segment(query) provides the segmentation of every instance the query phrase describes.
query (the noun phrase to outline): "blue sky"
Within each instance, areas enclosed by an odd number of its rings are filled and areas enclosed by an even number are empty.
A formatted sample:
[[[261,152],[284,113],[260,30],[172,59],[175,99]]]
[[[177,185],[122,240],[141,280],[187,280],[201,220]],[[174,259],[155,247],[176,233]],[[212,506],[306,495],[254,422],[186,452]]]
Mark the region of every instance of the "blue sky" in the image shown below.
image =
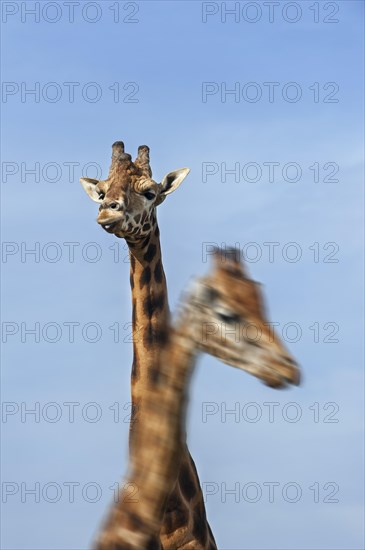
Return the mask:
[[[202,357],[193,381],[189,414],[189,441],[206,493],[208,515],[220,549],[360,550],[363,546],[363,382],[362,241],[363,119],[363,2],[280,2],[270,23],[268,8],[263,2],[239,2],[240,13],[224,17],[222,2],[119,2],[119,22],[114,22],[116,1],[75,5],[74,22],[69,21],[69,9],[62,1],[46,9],[40,3],[39,22],[24,9],[37,9],[34,2],[3,2],[2,187],[3,284],[2,427],[2,546],[8,549],[87,549],[113,496],[111,486],[123,476],[126,467],[131,353],[129,268],[124,243],[103,232],[96,224],[96,208],[77,183],[81,175],[95,176],[95,164],[106,177],[113,141],[122,139],[132,155],[143,142],[151,146],[151,163],[157,182],[172,169],[189,166],[192,171],[181,187],[159,209],[162,248],[172,310],[190,277],[208,269],[202,255],[207,243],[237,245],[247,253],[251,275],[264,284],[269,313],[303,368],[303,386],[284,392],[271,391],[259,382],[208,357]],[[20,412],[36,406],[40,409],[39,421]],[[24,332],[39,323],[39,341]],[[277,482],[273,503],[269,501],[268,482]],[[273,423],[268,416],[269,402],[277,402]],[[202,420],[208,402],[218,411]],[[262,413],[257,423],[246,420],[256,410]],[[75,419],[71,422],[67,403],[74,403]],[[238,410],[239,418],[225,414],[224,408]],[[298,410],[302,414],[296,423],[287,419]],[[39,502],[25,490],[39,489]],[[69,496],[70,483],[75,483],[74,503]],[[290,502],[295,490],[301,491],[298,502]],[[257,502],[252,502],[254,491],[263,491]],[[226,174],[223,169],[237,169],[238,176]],[[39,86],[39,96],[24,93]],[[276,169],[270,182],[268,162]],[[203,101],[203,90],[216,90]],[[236,488],[237,495],[225,494],[225,489]],[[72,103],[68,94],[72,86],[75,95]],[[74,322],[74,341],[68,334]],[[223,93],[235,88],[237,96]],[[275,250],[270,262],[269,246]]]

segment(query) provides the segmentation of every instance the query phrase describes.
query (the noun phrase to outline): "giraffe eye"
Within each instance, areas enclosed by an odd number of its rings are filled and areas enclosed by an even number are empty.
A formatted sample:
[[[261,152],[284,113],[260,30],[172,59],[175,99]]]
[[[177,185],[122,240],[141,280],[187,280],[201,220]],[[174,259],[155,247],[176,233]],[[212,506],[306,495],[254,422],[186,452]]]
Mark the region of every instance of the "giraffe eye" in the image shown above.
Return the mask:
[[[99,199],[102,200],[105,198],[105,194],[101,192],[99,194]]]
[[[149,200],[151,200],[155,198],[155,194],[151,192],[146,192],[144,193],[144,197],[145,197]]]
[[[232,324],[237,323],[240,321],[240,317],[238,314],[231,312],[225,311],[227,312],[217,312],[217,315],[220,320],[225,323]]]

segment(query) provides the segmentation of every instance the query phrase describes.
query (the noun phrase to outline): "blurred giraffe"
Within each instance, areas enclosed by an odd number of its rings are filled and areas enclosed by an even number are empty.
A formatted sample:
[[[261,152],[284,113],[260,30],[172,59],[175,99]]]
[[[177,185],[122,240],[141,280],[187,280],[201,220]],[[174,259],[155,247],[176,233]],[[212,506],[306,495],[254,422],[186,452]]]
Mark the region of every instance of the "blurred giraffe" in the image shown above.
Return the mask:
[[[204,352],[219,358],[226,363],[254,375],[272,388],[283,388],[290,384],[298,384],[300,375],[297,365],[280,340],[269,328],[264,310],[261,289],[248,275],[235,250],[224,251],[216,249],[215,254],[215,264],[208,276],[197,280],[185,296],[176,319],[168,330],[168,342],[160,356],[160,364],[156,365],[157,375],[151,380],[140,409],[140,422],[136,425],[126,488],[121,491],[118,505],[114,507],[98,542],[98,550],[146,550],[161,549],[159,532],[169,494],[172,490],[181,464],[181,454],[185,441],[185,412],[188,399],[188,387],[198,354]],[[199,527],[193,537],[187,533],[184,527],[169,539],[164,540],[163,548],[191,550],[208,550],[214,548],[199,497],[195,496],[194,479],[189,478],[189,470],[183,467],[184,479],[183,493],[185,508],[191,510]],[[255,327],[260,337],[252,341],[244,329],[247,325]],[[136,489],[133,501],[128,496],[130,484]]]

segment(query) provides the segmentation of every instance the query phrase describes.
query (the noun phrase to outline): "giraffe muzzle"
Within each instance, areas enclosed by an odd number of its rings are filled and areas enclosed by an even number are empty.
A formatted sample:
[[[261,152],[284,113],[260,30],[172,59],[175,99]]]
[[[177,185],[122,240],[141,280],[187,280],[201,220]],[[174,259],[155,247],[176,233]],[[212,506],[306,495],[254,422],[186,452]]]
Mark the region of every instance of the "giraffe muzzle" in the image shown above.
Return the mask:
[[[113,232],[116,227],[118,223],[119,222],[112,222],[114,223],[105,224],[101,224],[102,228],[106,231],[110,233],[114,233]]]
[[[111,233],[116,227],[124,218],[124,214],[120,210],[107,208],[102,208],[99,213],[97,220],[98,224],[100,224],[106,231]]]
[[[299,386],[301,382],[301,372],[299,367],[296,362],[291,360],[289,365],[288,363],[281,365],[274,365],[272,369],[270,368],[267,378],[264,381],[265,385],[275,388],[280,389],[286,388],[290,386]]]

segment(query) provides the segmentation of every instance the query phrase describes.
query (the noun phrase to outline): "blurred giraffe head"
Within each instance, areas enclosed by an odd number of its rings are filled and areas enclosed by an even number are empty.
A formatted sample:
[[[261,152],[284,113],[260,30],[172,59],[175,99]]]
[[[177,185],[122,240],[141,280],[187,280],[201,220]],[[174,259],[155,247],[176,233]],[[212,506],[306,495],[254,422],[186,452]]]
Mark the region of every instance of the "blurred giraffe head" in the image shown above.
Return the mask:
[[[300,381],[300,373],[298,365],[281,340],[270,325],[265,313],[262,290],[259,284],[248,277],[246,269],[240,259],[238,251],[231,249],[226,250],[216,249],[214,253],[214,268],[206,277],[196,280],[190,293],[186,296],[185,307],[195,344],[200,351],[211,354],[228,364],[244,370],[262,380],[266,385],[276,388],[283,388],[290,384],[298,385]]]
[[[112,159],[108,177],[105,181],[88,178],[81,178],[80,181],[83,187],[92,200],[100,204],[97,221],[106,231],[129,241],[137,241],[147,237],[154,229],[156,223],[155,208],[163,202],[168,194],[172,193],[181,183],[190,171],[187,167],[168,173],[159,185],[152,178],[152,173],[149,162],[149,148],[144,145],[139,147],[136,159],[133,163],[131,155],[124,152],[124,143],[120,141],[113,144],[112,149]]]

